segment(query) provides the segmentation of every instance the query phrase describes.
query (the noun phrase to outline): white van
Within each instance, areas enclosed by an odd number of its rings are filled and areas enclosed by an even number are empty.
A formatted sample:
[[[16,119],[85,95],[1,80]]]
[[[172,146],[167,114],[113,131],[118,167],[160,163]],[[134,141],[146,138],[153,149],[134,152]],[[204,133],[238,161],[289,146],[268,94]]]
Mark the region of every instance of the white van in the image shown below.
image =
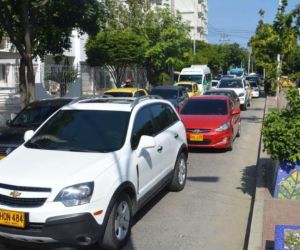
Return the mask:
[[[209,89],[210,84],[212,77],[210,68],[206,65],[191,65],[191,67],[182,69],[178,80],[181,81],[193,81],[198,83],[199,90],[201,94],[202,94]]]

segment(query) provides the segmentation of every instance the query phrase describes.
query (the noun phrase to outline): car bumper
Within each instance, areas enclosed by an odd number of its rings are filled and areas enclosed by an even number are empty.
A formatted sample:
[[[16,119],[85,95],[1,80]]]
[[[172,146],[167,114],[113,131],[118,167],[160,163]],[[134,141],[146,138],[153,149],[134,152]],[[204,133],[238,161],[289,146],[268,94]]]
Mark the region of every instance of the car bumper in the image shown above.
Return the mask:
[[[45,223],[32,223],[28,225],[25,229],[20,229],[0,226],[0,236],[10,240],[17,240],[26,243],[53,243],[58,242],[75,245],[86,246],[91,245],[98,241],[102,236],[104,231],[104,227],[98,224],[94,218],[90,213],[83,213],[81,214],[74,214],[61,216],[51,217],[47,219]]]
[[[231,143],[231,135],[232,137],[230,130],[226,130],[228,131],[220,132],[215,132],[217,131],[207,133],[203,133],[203,140],[201,141],[192,141],[191,138],[191,133],[188,133],[187,131],[187,136],[188,146],[191,148],[226,148],[230,147]]]
[[[239,97],[240,103],[240,105],[244,105],[246,101],[246,98],[244,97]]]
[[[260,93],[259,95],[259,91],[253,91],[252,93],[252,97],[259,97]]]

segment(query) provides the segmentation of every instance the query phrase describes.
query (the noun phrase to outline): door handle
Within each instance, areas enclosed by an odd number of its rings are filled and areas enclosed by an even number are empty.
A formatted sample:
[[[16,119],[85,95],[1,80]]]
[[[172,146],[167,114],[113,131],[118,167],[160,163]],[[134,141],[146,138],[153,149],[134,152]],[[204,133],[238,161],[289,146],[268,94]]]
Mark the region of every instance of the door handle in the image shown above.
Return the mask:
[[[175,139],[177,139],[179,135],[177,134],[179,133],[175,133],[174,136]]]
[[[158,151],[160,154],[162,152],[163,148],[162,146],[158,146],[157,152]]]

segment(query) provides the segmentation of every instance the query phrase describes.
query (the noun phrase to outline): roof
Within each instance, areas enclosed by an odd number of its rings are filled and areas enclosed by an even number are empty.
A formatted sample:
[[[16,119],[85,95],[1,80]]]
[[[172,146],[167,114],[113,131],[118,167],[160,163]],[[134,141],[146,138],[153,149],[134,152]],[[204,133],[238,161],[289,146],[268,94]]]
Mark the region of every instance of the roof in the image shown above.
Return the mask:
[[[122,111],[129,112],[136,106],[141,103],[153,103],[158,101],[165,102],[163,99],[157,96],[142,96],[137,98],[129,97],[114,97],[102,96],[104,97],[99,97],[80,99],[71,103],[63,108],[65,110],[71,110],[75,109],[80,110],[101,110],[118,111]]]
[[[61,98],[53,98],[38,100],[30,103],[27,105],[35,106],[52,105],[59,105],[63,104],[63,105],[68,103],[76,99],[74,98],[69,98],[63,97]]]
[[[141,88],[129,88],[125,87],[127,88],[113,88],[106,91],[103,93],[116,92],[122,92],[131,93],[135,92],[139,90],[145,90]]]
[[[176,86],[180,86],[181,84],[184,85],[193,85],[198,84],[196,82],[188,81],[179,81],[181,82],[178,82],[177,81]]]
[[[220,89],[209,90],[204,93],[214,93],[221,92],[219,93],[223,92],[221,93],[228,92],[235,93],[235,91],[231,89],[227,89],[224,88]]]
[[[194,100],[194,99],[203,100],[228,100],[229,98],[228,96],[216,95],[202,95],[200,96],[194,96],[189,98],[189,99]]]
[[[173,85],[175,86],[158,86],[151,89],[153,90],[176,90],[185,89],[181,86]]]

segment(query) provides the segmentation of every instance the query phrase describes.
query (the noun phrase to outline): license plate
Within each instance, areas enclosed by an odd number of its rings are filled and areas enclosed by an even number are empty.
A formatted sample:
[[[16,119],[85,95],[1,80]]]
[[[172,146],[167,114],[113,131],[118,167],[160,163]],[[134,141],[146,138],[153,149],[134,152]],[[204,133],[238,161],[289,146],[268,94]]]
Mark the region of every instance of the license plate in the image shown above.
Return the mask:
[[[6,210],[0,209],[0,225],[10,226],[11,227],[24,228],[25,226],[25,213],[16,211]]]
[[[190,141],[203,141],[203,135],[201,134],[190,134]]]
[[[5,156],[5,155],[0,155],[0,160],[6,157]]]

